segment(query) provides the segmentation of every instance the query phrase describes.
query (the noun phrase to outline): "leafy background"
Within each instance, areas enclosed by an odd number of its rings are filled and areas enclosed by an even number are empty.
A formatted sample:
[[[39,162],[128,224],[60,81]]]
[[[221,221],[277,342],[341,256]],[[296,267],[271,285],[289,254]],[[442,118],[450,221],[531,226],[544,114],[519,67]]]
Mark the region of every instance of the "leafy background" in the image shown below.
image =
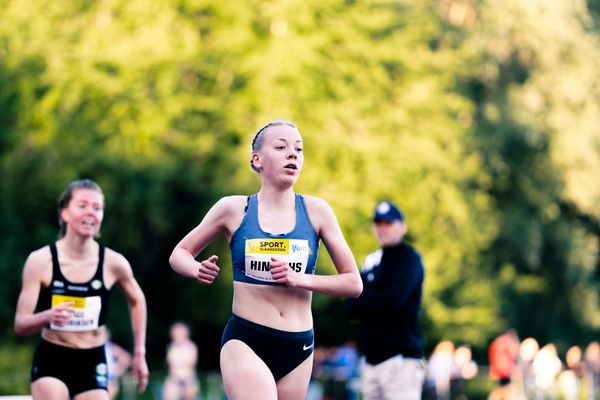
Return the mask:
[[[151,368],[163,368],[168,326],[179,318],[190,322],[201,353],[200,369],[217,369],[220,333],[231,307],[231,276],[227,243],[219,239],[206,252],[219,254],[225,269],[212,287],[202,287],[175,274],[166,262],[173,247],[221,195],[256,192],[260,181],[248,170],[249,144],[255,130],[269,120],[282,117],[296,121],[305,142],[306,163],[296,191],[322,197],[333,206],[358,263],[377,246],[369,222],[375,201],[388,197],[399,204],[407,216],[409,239],[424,255],[426,276],[422,318],[429,351],[442,338],[471,345],[479,362],[485,364],[487,344],[503,328],[515,327],[521,337],[534,337],[541,343],[554,342],[563,353],[570,344],[584,346],[600,334],[599,288],[600,186],[597,182],[600,165],[600,71],[599,1],[373,0],[240,0],[232,3],[212,0],[113,0],[72,2],[0,0],[0,275],[0,335],[4,352],[19,354],[18,369],[28,373],[28,352],[38,338],[15,338],[12,327],[22,265],[28,253],[57,238],[56,201],[69,181],[87,176],[99,182],[106,195],[107,207],[101,241],[127,256],[149,301],[148,351]],[[324,345],[337,345],[352,336],[355,327],[346,321],[343,301],[316,295],[313,306],[317,339]],[[125,301],[115,293],[109,325],[117,342],[131,344]],[[318,273],[334,273],[326,252],[319,257]]]

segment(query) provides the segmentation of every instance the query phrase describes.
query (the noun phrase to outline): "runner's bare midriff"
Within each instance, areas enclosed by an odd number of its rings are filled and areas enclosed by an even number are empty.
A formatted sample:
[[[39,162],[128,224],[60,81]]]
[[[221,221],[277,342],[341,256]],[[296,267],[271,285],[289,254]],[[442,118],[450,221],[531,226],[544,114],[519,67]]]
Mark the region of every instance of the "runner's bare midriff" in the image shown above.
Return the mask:
[[[46,328],[42,330],[42,336],[44,340],[61,346],[79,349],[87,349],[102,346],[106,340],[106,330],[104,326],[98,328],[93,330],[80,332],[75,332],[55,331]]]
[[[313,292],[302,289],[283,286],[261,285],[238,282],[234,282],[233,314],[256,323],[276,329],[292,332],[298,332],[312,329],[311,297]]]

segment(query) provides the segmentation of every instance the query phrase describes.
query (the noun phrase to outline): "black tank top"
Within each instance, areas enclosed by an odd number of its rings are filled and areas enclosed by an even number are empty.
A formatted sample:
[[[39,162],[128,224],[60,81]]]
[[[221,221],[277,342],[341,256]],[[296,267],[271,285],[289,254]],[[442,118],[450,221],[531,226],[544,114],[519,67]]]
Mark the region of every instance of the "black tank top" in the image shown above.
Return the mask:
[[[109,291],[106,287],[103,278],[103,267],[105,250],[104,246],[99,245],[98,265],[95,274],[88,282],[80,283],[71,283],[61,272],[56,245],[53,242],[50,246],[53,268],[50,286],[41,288],[37,306],[40,311],[45,310],[64,302],[73,301],[74,314],[65,326],[61,327],[49,324],[48,328],[53,330],[74,332],[94,330],[100,326],[105,325],[107,317],[109,297]]]

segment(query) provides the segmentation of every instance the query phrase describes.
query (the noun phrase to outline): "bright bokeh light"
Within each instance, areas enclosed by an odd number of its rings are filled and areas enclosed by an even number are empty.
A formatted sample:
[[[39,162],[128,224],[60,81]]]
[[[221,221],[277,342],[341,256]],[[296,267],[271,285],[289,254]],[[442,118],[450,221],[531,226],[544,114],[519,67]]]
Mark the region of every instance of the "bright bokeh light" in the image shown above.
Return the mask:
[[[532,361],[536,353],[538,352],[539,348],[538,342],[533,338],[526,338],[521,344],[519,352],[522,359],[526,361]]]

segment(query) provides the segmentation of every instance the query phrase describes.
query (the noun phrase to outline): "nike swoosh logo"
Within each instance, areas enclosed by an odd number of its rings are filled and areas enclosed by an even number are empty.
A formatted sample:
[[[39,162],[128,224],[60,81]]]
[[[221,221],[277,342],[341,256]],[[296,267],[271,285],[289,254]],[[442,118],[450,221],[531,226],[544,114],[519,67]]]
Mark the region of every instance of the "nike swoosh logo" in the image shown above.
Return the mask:
[[[312,344],[308,346],[304,345],[303,344],[303,349],[304,351],[308,350],[313,347],[314,343],[314,341]]]

